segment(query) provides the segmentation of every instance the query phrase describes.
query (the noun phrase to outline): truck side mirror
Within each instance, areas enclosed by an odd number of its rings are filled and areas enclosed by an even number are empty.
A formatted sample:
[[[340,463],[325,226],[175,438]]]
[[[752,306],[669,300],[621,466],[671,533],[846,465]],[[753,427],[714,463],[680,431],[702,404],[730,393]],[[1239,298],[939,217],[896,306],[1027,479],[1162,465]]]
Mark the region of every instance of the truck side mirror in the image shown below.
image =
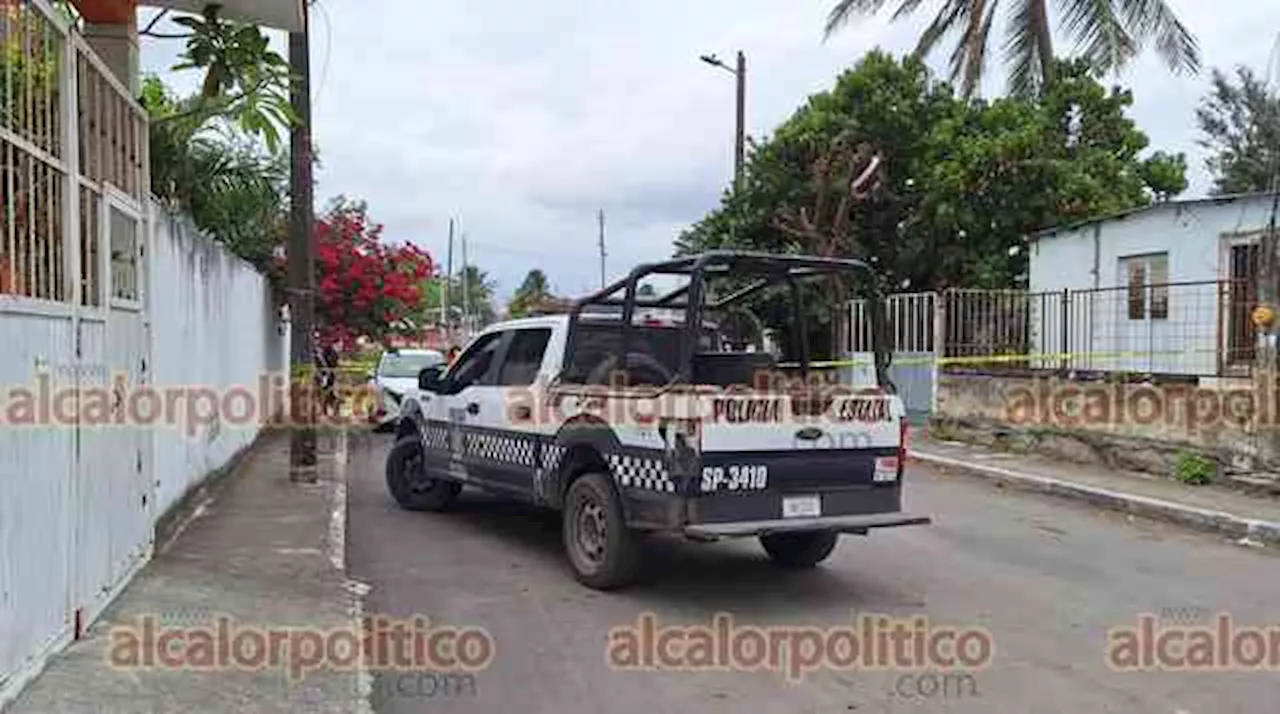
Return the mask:
[[[441,377],[444,371],[444,365],[435,365],[421,370],[418,375],[418,388],[423,391],[432,392],[439,392],[442,385]]]

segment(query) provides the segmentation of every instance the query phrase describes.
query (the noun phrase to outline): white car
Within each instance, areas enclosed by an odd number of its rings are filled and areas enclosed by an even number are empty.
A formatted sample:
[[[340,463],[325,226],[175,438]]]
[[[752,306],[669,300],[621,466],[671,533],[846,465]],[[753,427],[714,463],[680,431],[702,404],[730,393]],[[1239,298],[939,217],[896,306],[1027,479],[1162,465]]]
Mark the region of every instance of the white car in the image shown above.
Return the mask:
[[[375,371],[370,377],[375,400],[369,418],[376,428],[385,428],[394,425],[398,419],[402,401],[408,393],[417,389],[419,373],[426,368],[444,364],[446,358],[439,351],[426,349],[397,349],[384,352]]]

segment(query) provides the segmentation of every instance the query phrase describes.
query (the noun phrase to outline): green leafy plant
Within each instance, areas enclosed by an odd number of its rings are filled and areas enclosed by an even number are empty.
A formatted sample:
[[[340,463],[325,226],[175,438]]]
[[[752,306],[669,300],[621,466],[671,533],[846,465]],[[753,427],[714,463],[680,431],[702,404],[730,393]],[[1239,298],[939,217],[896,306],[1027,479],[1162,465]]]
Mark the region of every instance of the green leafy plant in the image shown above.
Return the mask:
[[[1240,66],[1235,69],[1234,77],[1220,70],[1213,71],[1211,92],[1204,98],[1196,113],[1198,124],[1203,135],[1199,143],[1210,152],[1205,164],[1214,177],[1213,193],[1221,195],[1272,190],[1275,168],[1280,159],[1280,94],[1265,77],[1258,77],[1249,67]]]
[[[208,5],[203,16],[186,16],[175,18],[174,22],[190,30],[185,50],[174,70],[197,69],[205,72],[200,91],[182,111],[160,121],[175,121],[194,115],[198,122],[216,117],[230,121],[247,135],[261,138],[272,154],[280,147],[282,132],[299,120],[290,103],[289,91],[292,77],[287,61],[270,49],[268,39],[257,26],[225,21],[218,17],[219,5]]]
[[[48,101],[56,103],[59,92],[61,58],[53,31],[40,14],[23,10],[10,18],[5,32],[0,41],[0,124],[18,131],[26,129],[23,125],[33,120],[28,114]]]
[[[229,247],[231,251],[261,268],[267,267],[286,233],[289,171],[284,153],[263,154],[243,132],[194,113],[186,113],[193,100],[174,97],[156,77],[144,79],[140,100],[152,120],[150,135],[151,188],[154,194],[173,208],[187,213],[198,227]]]
[[[1203,455],[1187,451],[1178,453],[1174,466],[1174,476],[1178,481],[1190,485],[1202,485],[1210,483],[1213,479],[1217,469],[1214,461]]]

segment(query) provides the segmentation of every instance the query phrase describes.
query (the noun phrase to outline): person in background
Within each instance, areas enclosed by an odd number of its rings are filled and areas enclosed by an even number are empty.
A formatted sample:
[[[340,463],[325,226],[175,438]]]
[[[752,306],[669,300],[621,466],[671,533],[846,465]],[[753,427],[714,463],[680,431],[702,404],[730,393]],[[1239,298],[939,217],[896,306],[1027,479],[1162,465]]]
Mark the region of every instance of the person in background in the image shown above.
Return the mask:
[[[339,400],[337,392],[337,373],[340,357],[334,345],[330,342],[321,348],[315,350],[314,356],[317,372],[317,379],[320,390],[322,413],[329,416],[337,415],[339,410]],[[319,334],[316,341],[319,342]]]
[[[453,345],[448,349],[446,357],[446,364],[450,367],[454,363],[461,349],[457,345]]]

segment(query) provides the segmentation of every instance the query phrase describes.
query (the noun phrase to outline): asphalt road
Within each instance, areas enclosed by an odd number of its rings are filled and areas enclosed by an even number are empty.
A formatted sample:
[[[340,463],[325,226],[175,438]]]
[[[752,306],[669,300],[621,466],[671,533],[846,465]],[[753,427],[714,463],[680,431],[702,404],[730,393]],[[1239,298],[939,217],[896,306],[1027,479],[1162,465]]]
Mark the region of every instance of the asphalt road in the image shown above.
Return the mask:
[[[1050,498],[998,489],[980,481],[915,466],[908,472],[907,509],[932,514],[935,524],[843,538],[834,555],[815,572],[782,573],[767,563],[755,540],[708,544],[650,542],[645,557],[648,571],[642,583],[621,593],[599,594],[575,583],[563,558],[556,516],[467,491],[455,511],[444,515],[399,511],[384,488],[382,466],[390,436],[369,436],[352,443],[348,560],[353,576],[370,585],[364,610],[403,619],[421,613],[438,623],[487,628],[496,649],[492,666],[469,679],[457,675],[378,677],[372,694],[379,712],[659,713],[1014,712],[1155,712],[1163,714],[1216,714],[1280,712],[1280,667],[1269,671],[1119,672],[1105,658],[1109,628],[1135,626],[1141,613],[1155,613],[1168,625],[1210,624],[1219,612],[1229,613],[1237,627],[1280,627],[1280,558],[1274,553]],[[924,614],[931,625],[986,629],[995,648],[990,664],[973,672],[820,670],[792,683],[779,671],[621,671],[605,659],[609,629],[635,624],[642,613],[651,613],[659,624],[709,625],[717,612],[730,613],[738,625],[839,627],[863,613],[905,618]]]

